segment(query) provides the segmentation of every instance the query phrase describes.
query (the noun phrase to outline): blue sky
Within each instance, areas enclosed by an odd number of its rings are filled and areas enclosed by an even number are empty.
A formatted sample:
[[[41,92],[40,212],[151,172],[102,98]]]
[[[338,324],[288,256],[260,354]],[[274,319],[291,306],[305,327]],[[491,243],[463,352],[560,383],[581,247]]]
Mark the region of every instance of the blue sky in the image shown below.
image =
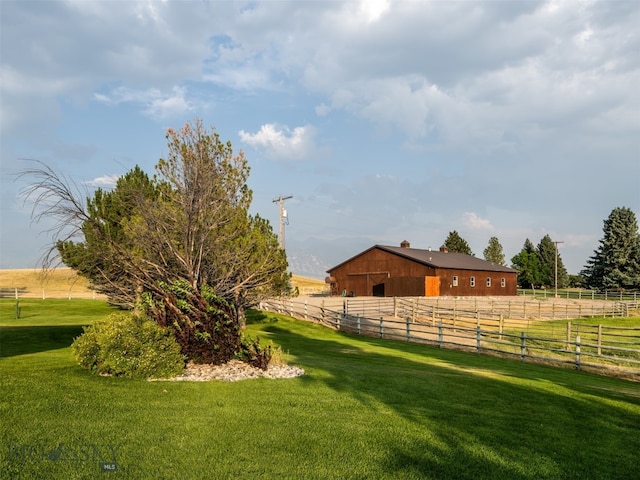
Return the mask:
[[[451,230],[457,230],[480,258],[492,235],[499,239],[509,260],[528,238],[536,245],[546,233],[559,242],[562,259],[570,273],[578,273],[601,240],[603,221],[615,207],[627,206],[640,215],[640,2],[476,1],[286,1],[254,2],[178,1],[4,1],[0,2],[0,59],[1,245],[0,268],[34,268],[50,240],[47,221],[31,223],[31,208],[17,196],[25,184],[13,175],[30,165],[25,159],[39,159],[83,185],[109,187],[118,176],[139,164],[148,174],[166,151],[165,131],[199,117],[246,154],[252,169],[248,185],[254,190],[253,212],[269,219],[278,231],[278,208],[272,199],[289,194],[286,245],[293,272],[322,277],[326,269],[375,244],[399,245],[405,238],[416,248],[440,247]]]

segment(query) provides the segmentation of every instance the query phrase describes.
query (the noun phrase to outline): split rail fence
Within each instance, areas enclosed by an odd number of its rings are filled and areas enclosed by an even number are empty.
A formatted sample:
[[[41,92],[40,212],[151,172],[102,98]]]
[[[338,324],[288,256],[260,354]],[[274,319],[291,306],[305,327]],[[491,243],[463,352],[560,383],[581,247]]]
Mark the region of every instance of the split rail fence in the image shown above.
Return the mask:
[[[569,365],[578,369],[597,369],[629,375],[640,380],[640,327],[600,325],[587,324],[574,319],[593,317],[625,317],[639,309],[637,302],[602,302],[607,305],[569,304],[512,300],[487,302],[468,299],[416,297],[402,298],[330,298],[319,303],[293,299],[274,299],[260,303],[260,310],[282,313],[297,318],[317,322],[339,330],[365,336],[419,343],[517,358],[523,361],[539,361]],[[560,325],[550,319],[573,319]]]

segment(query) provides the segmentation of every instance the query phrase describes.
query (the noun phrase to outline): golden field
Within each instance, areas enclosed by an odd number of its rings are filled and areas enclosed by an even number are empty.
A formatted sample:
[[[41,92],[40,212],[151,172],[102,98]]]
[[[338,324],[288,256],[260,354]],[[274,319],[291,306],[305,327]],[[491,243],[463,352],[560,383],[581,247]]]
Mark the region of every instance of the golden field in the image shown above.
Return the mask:
[[[4,297],[13,297],[17,292],[20,298],[101,298],[88,288],[87,280],[79,276],[72,270],[68,268],[57,268],[44,274],[41,269],[12,269],[0,270],[0,295]],[[324,281],[297,275],[292,275],[292,287],[297,287],[300,294],[305,295],[324,292],[328,289]]]

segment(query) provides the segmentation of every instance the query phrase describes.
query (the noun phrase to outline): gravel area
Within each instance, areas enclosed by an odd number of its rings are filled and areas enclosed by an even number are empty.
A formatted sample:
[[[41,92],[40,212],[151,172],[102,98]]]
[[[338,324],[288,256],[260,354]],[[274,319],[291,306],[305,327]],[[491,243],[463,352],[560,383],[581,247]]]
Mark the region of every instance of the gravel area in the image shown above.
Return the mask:
[[[232,360],[227,363],[222,365],[198,364],[188,363],[185,369],[184,374],[179,376],[168,379],[160,379],[166,381],[209,381],[214,380],[232,382],[262,377],[275,379],[276,378],[294,378],[305,374],[304,370],[298,367],[286,365],[269,366],[267,370],[265,371],[238,360]]]

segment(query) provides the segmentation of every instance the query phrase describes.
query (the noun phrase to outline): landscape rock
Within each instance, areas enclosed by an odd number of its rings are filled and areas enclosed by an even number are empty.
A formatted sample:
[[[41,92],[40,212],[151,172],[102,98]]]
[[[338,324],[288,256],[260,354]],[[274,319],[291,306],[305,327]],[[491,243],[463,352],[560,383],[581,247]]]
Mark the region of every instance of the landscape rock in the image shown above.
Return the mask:
[[[200,364],[188,363],[183,374],[179,376],[168,379],[159,379],[166,381],[209,381],[214,380],[232,382],[261,377],[274,379],[279,378],[294,378],[305,374],[304,370],[298,367],[287,365],[281,365],[269,366],[266,371],[252,366],[247,363],[237,360],[232,360],[222,365]]]

